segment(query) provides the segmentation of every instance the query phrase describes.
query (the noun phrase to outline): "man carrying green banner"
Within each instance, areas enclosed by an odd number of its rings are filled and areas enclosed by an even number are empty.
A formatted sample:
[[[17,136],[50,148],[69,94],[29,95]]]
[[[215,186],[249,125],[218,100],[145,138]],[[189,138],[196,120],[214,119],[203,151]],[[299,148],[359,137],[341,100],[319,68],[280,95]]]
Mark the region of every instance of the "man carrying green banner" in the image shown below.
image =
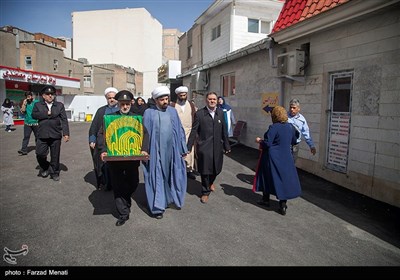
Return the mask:
[[[119,111],[109,115],[104,115],[104,125],[99,134],[99,147],[101,150],[101,159],[107,162],[110,172],[110,177],[114,192],[114,197],[119,217],[115,226],[122,226],[129,218],[131,203],[131,197],[137,188],[139,181],[139,173],[138,169],[140,164],[140,159],[145,158],[140,155],[143,137],[145,128],[142,123],[142,116],[130,112],[131,102],[133,98],[133,94],[125,89],[115,94],[119,104]]]

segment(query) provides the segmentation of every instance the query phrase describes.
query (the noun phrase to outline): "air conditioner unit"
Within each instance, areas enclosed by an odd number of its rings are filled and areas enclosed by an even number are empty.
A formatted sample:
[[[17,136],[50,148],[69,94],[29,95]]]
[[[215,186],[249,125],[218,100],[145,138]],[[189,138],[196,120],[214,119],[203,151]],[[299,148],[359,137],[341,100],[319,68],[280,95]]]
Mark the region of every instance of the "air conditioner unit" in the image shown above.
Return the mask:
[[[297,51],[293,51],[281,54],[277,56],[278,60],[278,75],[281,76],[303,76],[304,74],[305,56],[305,52],[300,50],[295,50]]]
[[[206,91],[208,88],[208,75],[206,71],[200,71],[198,72],[197,72],[191,76],[191,85],[194,91]]]

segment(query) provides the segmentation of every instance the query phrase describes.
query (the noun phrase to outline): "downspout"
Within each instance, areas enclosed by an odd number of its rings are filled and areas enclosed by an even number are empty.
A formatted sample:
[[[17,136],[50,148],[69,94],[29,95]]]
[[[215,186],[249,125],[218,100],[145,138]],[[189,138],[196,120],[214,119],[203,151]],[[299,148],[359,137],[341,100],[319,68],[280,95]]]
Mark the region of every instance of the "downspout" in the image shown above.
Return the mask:
[[[235,9],[236,5],[235,0],[233,0],[232,3],[231,13],[230,20],[230,48],[229,52],[231,52],[233,51],[234,43],[234,27]]]
[[[273,39],[269,40],[271,41],[266,41],[269,42],[268,51],[269,49],[269,54],[270,66],[273,68],[277,68],[277,64],[275,63],[274,54],[274,47],[275,43]]]

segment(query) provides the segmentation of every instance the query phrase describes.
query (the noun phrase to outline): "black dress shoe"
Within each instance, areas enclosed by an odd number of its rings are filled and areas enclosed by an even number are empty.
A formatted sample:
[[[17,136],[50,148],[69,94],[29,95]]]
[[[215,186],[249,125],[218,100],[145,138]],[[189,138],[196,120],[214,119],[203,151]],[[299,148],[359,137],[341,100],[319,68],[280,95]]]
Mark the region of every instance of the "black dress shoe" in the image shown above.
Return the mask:
[[[287,206],[280,208],[280,214],[282,215],[286,215]]]
[[[116,226],[121,226],[125,224],[126,220],[119,219],[118,221],[117,219]]]
[[[116,226],[120,226],[124,225],[127,220],[129,219],[129,216],[125,218],[119,218],[116,223]]]
[[[279,202],[279,207],[280,205],[279,211],[281,215],[286,215],[287,207],[286,202]]]
[[[162,219],[163,217],[163,213],[158,213],[160,214],[154,214],[154,218],[158,219]]]
[[[55,181],[59,181],[60,180],[59,175],[55,174],[53,175],[51,175],[51,179],[53,179]]]
[[[49,175],[49,171],[47,170],[43,170],[45,171],[40,171],[40,176],[44,178],[48,177]]]

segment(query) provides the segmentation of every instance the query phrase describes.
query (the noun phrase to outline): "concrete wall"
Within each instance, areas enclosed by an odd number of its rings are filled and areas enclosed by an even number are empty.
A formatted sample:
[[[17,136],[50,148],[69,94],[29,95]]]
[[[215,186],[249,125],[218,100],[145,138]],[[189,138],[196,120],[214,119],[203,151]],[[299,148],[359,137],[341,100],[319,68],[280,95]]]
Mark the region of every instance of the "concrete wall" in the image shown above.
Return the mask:
[[[1,41],[0,48],[0,65],[8,66],[16,68],[19,67],[19,59],[18,54],[16,51],[16,37],[14,34],[0,30],[0,43]]]
[[[303,104],[301,112],[305,115],[309,123],[312,134],[317,146],[317,156],[311,156],[308,148],[304,142],[301,146],[300,157],[297,163],[298,167],[322,177],[328,180],[371,197],[400,207],[400,114],[398,108],[400,104],[400,51],[399,6],[397,5],[394,9],[369,16],[364,19],[350,23],[310,36],[303,40],[292,41],[289,45],[283,46],[290,50],[297,47],[306,42],[310,42],[310,66],[307,70],[305,83],[285,83],[285,106],[290,98],[299,98]],[[326,157],[328,125],[328,115],[326,111],[329,107],[329,74],[346,70],[354,71],[352,102],[348,170],[346,174],[332,171],[325,167]]]
[[[33,71],[37,71],[61,76],[81,79],[81,84],[80,88],[63,87],[63,94],[78,94],[83,93],[83,83],[82,79],[83,75],[83,65],[81,62],[65,58],[62,50],[57,48],[53,47],[37,42],[20,42],[20,68],[25,70],[25,56],[32,56],[32,63]],[[54,60],[58,60],[58,66],[55,70],[54,65]]]
[[[287,108],[290,99],[297,98],[301,100],[301,113],[306,117],[318,153],[314,157],[305,142],[301,142],[299,156],[296,165],[300,168],[342,186],[375,199],[400,207],[400,114],[398,108],[400,104],[400,52],[399,5],[394,9],[370,15],[364,19],[345,24],[283,45],[275,45],[273,49],[275,63],[278,54],[295,50],[306,43],[310,43],[310,64],[306,70],[304,81],[297,81],[279,78],[277,68],[272,68],[268,50],[265,49],[209,69],[210,73],[210,85],[208,91],[214,91],[221,94],[221,77],[228,73],[234,73],[236,78],[236,93],[226,98],[227,103],[231,105],[236,119],[247,121],[247,126],[241,139],[246,146],[258,148],[254,142],[255,136],[262,136],[271,122],[270,117],[261,110],[261,93],[278,93],[279,104]],[[348,166],[346,173],[337,172],[327,168],[328,112],[330,99],[329,82],[330,74],[342,71],[352,71],[354,75],[353,83]],[[198,107],[205,106],[204,96],[196,95],[195,100]],[[190,85],[190,76],[183,78],[183,84]]]
[[[99,10],[96,11],[76,12],[72,13],[73,21],[73,52],[74,59],[83,58],[87,58],[90,64],[96,64],[113,63],[133,68],[143,73],[143,92],[149,97],[152,90],[158,85],[157,80],[157,69],[162,63],[162,26],[148,11],[143,8],[131,9]]]
[[[280,94],[281,81],[276,76],[276,70],[270,67],[268,54],[268,50],[264,49],[262,50],[235,60],[210,69],[210,84],[208,92],[214,91],[221,96],[222,88],[221,77],[228,73],[235,73],[236,88],[235,95],[225,97],[226,102],[231,105],[236,120],[246,121],[247,125],[241,138],[241,141],[244,145],[255,148],[259,148],[255,141],[256,136],[262,137],[271,123],[270,115],[265,113],[262,109],[262,93],[273,93]],[[201,108],[205,106],[205,96],[197,94],[194,98],[197,106]],[[190,76],[183,78],[183,85],[190,85]]]
[[[181,60],[182,73],[186,72],[194,67],[202,64],[202,29],[201,25],[194,25],[190,30],[180,37],[179,42],[179,60]],[[192,48],[192,57],[188,58],[188,46],[191,44]],[[189,38],[191,35],[191,43]]]
[[[203,45],[203,63],[206,63],[216,59],[230,52],[231,51],[230,44],[230,14],[231,10],[230,5],[205,24],[203,26],[203,33],[202,37]],[[212,29],[219,25],[221,25],[221,36],[212,41]]]

